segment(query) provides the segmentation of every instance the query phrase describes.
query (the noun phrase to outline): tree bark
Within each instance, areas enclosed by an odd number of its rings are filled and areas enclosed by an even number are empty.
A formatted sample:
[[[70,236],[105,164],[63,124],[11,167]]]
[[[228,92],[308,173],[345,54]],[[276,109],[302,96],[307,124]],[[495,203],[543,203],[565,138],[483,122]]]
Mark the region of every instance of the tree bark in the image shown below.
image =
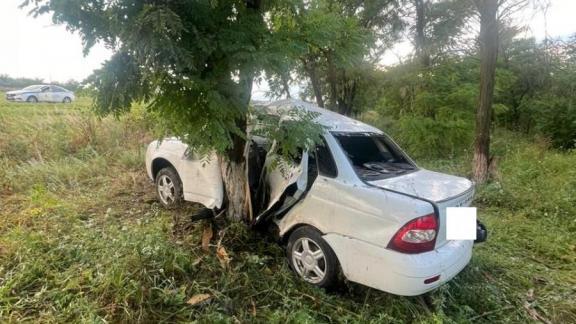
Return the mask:
[[[249,212],[249,203],[247,193],[246,163],[244,158],[237,160],[233,160],[228,156],[222,156],[219,161],[224,187],[226,198],[226,214],[229,219],[242,220],[250,220],[251,216]]]
[[[246,157],[247,144],[244,138],[234,133],[230,133],[232,140],[232,146],[226,151],[224,155],[219,156],[219,161],[224,189],[226,214],[229,219],[244,220],[251,221],[251,205],[248,182]],[[241,74],[239,91],[243,106],[247,115],[251,88],[252,88],[253,73],[248,71]],[[247,123],[245,118],[240,118],[236,120],[236,127],[244,133],[247,134]]]
[[[322,91],[321,87],[320,82],[317,75],[316,66],[313,61],[307,61],[304,59],[302,59],[302,62],[310,79],[313,90],[317,105],[320,107],[324,108],[324,103]]]
[[[425,32],[426,22],[426,12],[427,0],[414,0],[414,3],[416,11],[416,27],[415,42],[416,52],[419,60],[422,66],[426,68],[430,66],[430,55],[428,51],[427,45],[427,41]]]
[[[342,89],[340,98],[338,98],[339,104],[339,112],[346,116],[352,116],[354,108],[354,100],[356,95],[357,85],[357,77],[347,75],[346,71],[342,71],[341,75],[341,85]]]
[[[286,96],[287,99],[291,99],[290,86],[289,88],[288,78],[285,76],[281,76],[282,83],[284,92]]]
[[[331,51],[329,50],[323,52],[326,58],[327,64],[327,80],[330,88],[329,95],[330,100],[329,103],[329,108],[334,111],[338,111],[341,109],[338,105],[338,85],[336,72],[336,68],[334,64]]]
[[[245,220],[250,221],[252,216],[250,212],[251,210],[251,205],[248,182],[247,161],[247,144],[245,138],[235,133],[230,133],[232,140],[232,145],[225,156],[220,157],[220,166],[225,192],[227,199],[227,217],[230,219]],[[242,133],[247,134],[247,122],[246,117],[248,113],[248,108],[251,96],[253,82],[255,74],[253,68],[245,68],[240,71],[239,82],[237,88],[237,96],[240,107],[244,113],[242,117],[236,120],[236,126]]]
[[[492,106],[494,88],[496,64],[498,52],[498,22],[497,18],[498,0],[474,0],[480,14],[480,35],[479,39],[480,45],[480,90],[476,118],[476,122],[473,165],[473,179],[478,183],[483,183],[488,179],[490,159],[490,133]]]

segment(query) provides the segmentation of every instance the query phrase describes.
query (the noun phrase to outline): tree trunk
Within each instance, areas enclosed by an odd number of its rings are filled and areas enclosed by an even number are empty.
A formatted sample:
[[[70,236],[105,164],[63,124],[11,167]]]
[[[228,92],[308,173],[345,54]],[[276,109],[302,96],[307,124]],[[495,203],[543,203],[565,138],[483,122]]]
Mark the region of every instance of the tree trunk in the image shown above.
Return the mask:
[[[330,88],[329,96],[330,100],[329,104],[329,108],[334,111],[339,111],[340,109],[338,102],[338,86],[337,81],[336,68],[334,64],[331,51],[323,51],[327,61],[327,80],[329,84]]]
[[[313,90],[317,105],[320,107],[324,108],[324,103],[322,91],[319,79],[317,74],[316,67],[313,61],[306,61],[305,59],[301,59],[310,80]]]
[[[416,52],[419,60],[422,66],[426,68],[430,66],[430,55],[428,51],[427,45],[427,41],[425,33],[426,21],[426,12],[427,0],[414,0],[415,7],[416,11],[416,27],[415,42]]]
[[[229,219],[246,220],[250,221],[252,216],[250,213],[251,209],[251,205],[248,182],[247,161],[247,144],[244,138],[234,133],[230,133],[232,140],[232,146],[227,151],[225,156],[220,157],[220,166],[225,192],[227,199],[227,216]],[[242,133],[247,134],[247,122],[246,117],[248,113],[248,108],[251,96],[252,87],[255,73],[252,68],[247,68],[240,71],[239,82],[237,88],[237,97],[239,101],[239,105],[244,113],[243,117],[236,120],[236,126]]]
[[[230,133],[232,140],[232,146],[227,150],[225,154],[218,157],[224,187],[226,215],[230,219],[251,221],[251,203],[247,171],[247,144],[244,138],[234,133]],[[235,124],[239,129],[246,133],[247,125],[246,119],[238,119]],[[244,81],[241,72],[241,88],[247,85],[248,79],[252,80],[253,73],[247,72],[248,77]],[[245,103],[247,113],[248,102]],[[248,94],[248,99],[250,96],[250,92],[244,92]],[[249,87],[251,90],[251,82]]]
[[[474,150],[473,171],[473,179],[478,183],[482,183],[486,181],[489,174],[490,152],[490,130],[492,106],[496,65],[498,50],[498,23],[497,18],[498,0],[475,0],[476,5],[480,14],[480,35],[479,39],[480,43],[480,90],[476,118],[476,124]]]
[[[344,103],[345,108],[342,114],[345,116],[351,116],[354,112],[354,99],[356,99],[356,92],[358,84],[358,78],[352,72],[352,76],[346,74],[346,71],[342,71],[342,81],[343,85],[342,86],[344,89],[343,94],[343,98],[339,99]]]
[[[226,156],[224,156],[219,158],[220,167],[223,180],[226,198],[226,214],[229,219],[244,220],[250,220],[249,205],[247,193],[248,192],[247,187],[248,186],[246,174],[246,163],[244,158],[235,161]]]
[[[251,213],[251,202],[247,171],[247,144],[245,138],[234,132],[229,133],[232,140],[232,146],[228,149],[224,155],[219,156],[219,161],[226,199],[225,204],[226,214],[229,219],[243,220],[250,221],[252,216]],[[243,114],[236,121],[236,126],[241,133],[248,135],[247,130],[247,122],[248,108],[250,101],[255,72],[253,68],[248,66],[240,69],[239,80],[237,84],[229,86],[231,90],[230,95],[234,100],[238,107],[230,107],[230,109],[239,109]],[[259,17],[258,22],[264,24],[263,19],[259,12],[261,8],[261,0],[246,0],[246,7]]]
[[[357,85],[357,79],[353,76],[351,77],[346,74],[346,71],[342,71],[341,76],[341,87],[342,89],[340,98],[338,98],[339,104],[339,112],[346,116],[352,116],[354,108],[354,100],[356,95]]]
[[[289,86],[288,77],[287,77],[283,75],[281,77],[283,88],[285,94],[287,99],[291,99],[290,87]]]

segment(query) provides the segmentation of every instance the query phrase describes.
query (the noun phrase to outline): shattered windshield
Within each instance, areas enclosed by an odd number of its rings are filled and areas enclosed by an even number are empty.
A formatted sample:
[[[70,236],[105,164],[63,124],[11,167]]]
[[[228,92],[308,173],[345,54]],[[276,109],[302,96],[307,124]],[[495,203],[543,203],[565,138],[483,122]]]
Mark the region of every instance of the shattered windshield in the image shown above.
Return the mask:
[[[371,181],[395,176],[411,172],[417,169],[401,151],[394,146],[385,136],[373,134],[345,133],[333,133],[335,137],[339,142],[344,151],[350,160],[357,174],[364,180]]]

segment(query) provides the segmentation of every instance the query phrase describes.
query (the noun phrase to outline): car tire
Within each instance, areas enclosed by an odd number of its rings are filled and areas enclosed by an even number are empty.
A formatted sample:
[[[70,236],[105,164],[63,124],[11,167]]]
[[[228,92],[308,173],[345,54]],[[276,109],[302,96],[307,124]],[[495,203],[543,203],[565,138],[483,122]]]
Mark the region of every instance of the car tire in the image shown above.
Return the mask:
[[[173,209],[178,207],[182,204],[183,198],[182,182],[176,170],[172,167],[167,167],[160,170],[156,176],[155,181],[156,187],[156,191],[159,201],[165,208],[169,209]]]
[[[66,104],[69,103],[71,103],[72,102],[71,98],[67,97],[65,97],[62,102]]]
[[[26,100],[26,102],[31,103],[37,103],[38,101],[37,97],[33,96],[29,96]]]
[[[340,267],[337,257],[326,241],[322,238],[322,234],[310,226],[302,226],[291,233],[286,249],[289,264],[293,271],[303,280],[316,286],[323,288],[331,288],[337,285],[339,276]]]

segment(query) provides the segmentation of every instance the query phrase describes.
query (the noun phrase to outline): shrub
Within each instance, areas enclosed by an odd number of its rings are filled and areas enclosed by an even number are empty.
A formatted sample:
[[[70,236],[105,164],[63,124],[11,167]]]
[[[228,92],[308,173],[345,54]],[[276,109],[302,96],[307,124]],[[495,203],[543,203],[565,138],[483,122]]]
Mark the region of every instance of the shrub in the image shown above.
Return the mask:
[[[496,173],[494,181],[480,188],[477,200],[482,206],[496,206],[515,211],[534,219],[542,219],[548,222],[559,222],[576,229],[576,194],[576,168],[572,167],[576,164],[576,150],[564,152],[550,148],[546,143],[539,143],[518,135],[519,133],[497,130],[494,136],[492,153],[497,157]]]
[[[572,98],[560,97],[549,97],[535,101],[533,108],[536,124],[536,129],[542,134],[550,138],[555,147],[567,149],[576,148],[576,106]]]
[[[392,128],[392,134],[402,147],[408,151],[413,157],[434,158],[451,158],[465,153],[471,146],[473,135],[473,125],[469,122],[461,119],[449,120],[436,120],[426,117],[406,116],[399,119]]]

